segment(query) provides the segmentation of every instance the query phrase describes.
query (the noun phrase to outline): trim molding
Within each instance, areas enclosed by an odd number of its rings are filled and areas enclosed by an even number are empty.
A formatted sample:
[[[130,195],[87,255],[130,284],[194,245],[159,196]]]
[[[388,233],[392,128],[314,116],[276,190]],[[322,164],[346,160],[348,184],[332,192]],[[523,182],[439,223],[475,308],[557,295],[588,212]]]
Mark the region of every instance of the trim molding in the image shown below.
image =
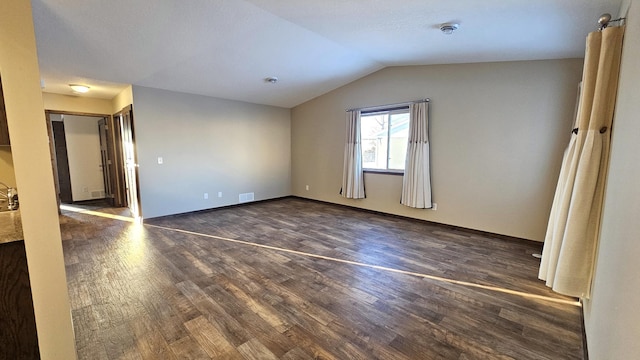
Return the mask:
[[[146,218],[143,220],[152,219],[156,219],[167,218],[203,212],[214,211],[220,209],[224,209],[264,202],[275,201],[283,199],[292,198],[310,201],[347,208],[354,210],[395,218],[399,218],[416,222],[429,224],[442,227],[453,230],[463,230],[463,231],[480,235],[492,237],[508,241],[527,242],[538,246],[542,248],[543,243],[537,241],[500,234],[453,225],[445,224],[427,220],[414,218],[405,216],[367,209],[336,203],[320,200],[302,197],[294,195],[285,196],[242,203],[226,205],[218,207],[199,210],[182,213],[167,215],[151,218]]]
[[[158,219],[170,218],[174,217],[200,213],[214,211],[224,209],[232,208],[254,204],[259,203],[274,201],[294,197],[290,195],[279,197],[273,198],[260,200],[247,202],[235,204],[225,205],[218,207],[204,209],[174,214],[159,216],[158,217],[146,218],[143,219],[143,224],[145,220]]]
[[[348,208],[374,214],[390,217],[397,218],[444,227],[453,230],[462,230],[466,232],[474,233],[480,235],[493,237],[509,241],[527,242],[531,244],[536,244],[542,248],[543,242],[520,238],[507,235],[500,234],[479,230],[453,225],[447,224],[400,215],[362,208],[320,200],[292,195],[288,197],[301,199]]]

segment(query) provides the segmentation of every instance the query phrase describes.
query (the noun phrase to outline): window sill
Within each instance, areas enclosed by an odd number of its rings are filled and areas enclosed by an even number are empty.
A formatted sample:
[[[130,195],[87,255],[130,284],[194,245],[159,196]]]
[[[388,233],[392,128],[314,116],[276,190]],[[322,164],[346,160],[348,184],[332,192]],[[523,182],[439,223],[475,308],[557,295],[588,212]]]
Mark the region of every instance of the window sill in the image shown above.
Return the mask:
[[[398,175],[402,176],[404,175],[404,171],[385,170],[369,169],[363,169],[363,172],[366,173],[382,174],[387,175]]]

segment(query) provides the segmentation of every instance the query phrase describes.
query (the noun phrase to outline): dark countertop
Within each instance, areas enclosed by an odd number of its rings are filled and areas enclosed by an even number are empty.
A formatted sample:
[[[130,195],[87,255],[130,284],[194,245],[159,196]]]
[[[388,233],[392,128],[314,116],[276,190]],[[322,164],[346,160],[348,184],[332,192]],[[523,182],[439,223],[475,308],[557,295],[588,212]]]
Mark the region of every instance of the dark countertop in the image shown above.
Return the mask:
[[[4,211],[0,212],[0,244],[11,242],[19,240],[23,240],[23,235],[20,212],[18,209],[14,211]]]

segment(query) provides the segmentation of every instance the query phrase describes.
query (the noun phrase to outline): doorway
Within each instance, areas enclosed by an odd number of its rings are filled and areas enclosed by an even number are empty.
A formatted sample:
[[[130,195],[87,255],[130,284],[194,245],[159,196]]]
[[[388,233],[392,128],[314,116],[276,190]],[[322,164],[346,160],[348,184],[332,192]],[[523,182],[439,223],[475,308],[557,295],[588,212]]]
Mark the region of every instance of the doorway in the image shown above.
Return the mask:
[[[86,207],[90,210],[105,208],[129,208],[128,215],[138,218],[140,214],[137,162],[135,149],[133,119],[131,105],[112,116],[99,114],[82,114],[70,112],[46,111],[50,140],[51,159],[59,206],[63,203],[69,205]]]

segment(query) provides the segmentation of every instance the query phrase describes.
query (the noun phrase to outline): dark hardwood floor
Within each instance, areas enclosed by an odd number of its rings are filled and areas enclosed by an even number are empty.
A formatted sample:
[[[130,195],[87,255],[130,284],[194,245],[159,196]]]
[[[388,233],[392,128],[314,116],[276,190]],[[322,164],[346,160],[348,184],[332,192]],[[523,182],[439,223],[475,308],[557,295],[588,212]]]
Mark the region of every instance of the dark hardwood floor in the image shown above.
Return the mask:
[[[582,359],[581,310],[572,299],[552,293],[536,278],[539,261],[530,255],[541,250],[541,245],[526,241],[509,240],[444,226],[392,217],[295,198],[290,198],[150,220],[141,225],[116,219],[63,210],[61,228],[79,359],[516,359]]]

